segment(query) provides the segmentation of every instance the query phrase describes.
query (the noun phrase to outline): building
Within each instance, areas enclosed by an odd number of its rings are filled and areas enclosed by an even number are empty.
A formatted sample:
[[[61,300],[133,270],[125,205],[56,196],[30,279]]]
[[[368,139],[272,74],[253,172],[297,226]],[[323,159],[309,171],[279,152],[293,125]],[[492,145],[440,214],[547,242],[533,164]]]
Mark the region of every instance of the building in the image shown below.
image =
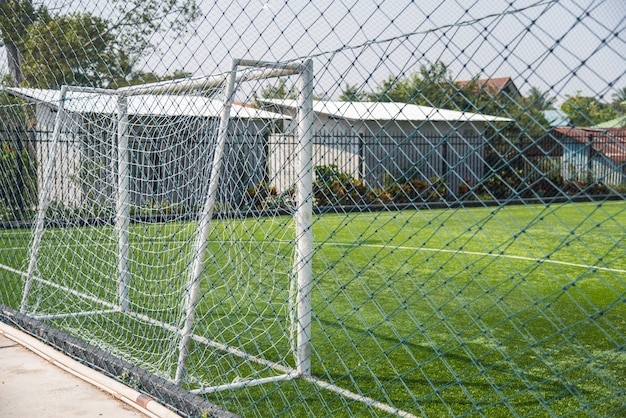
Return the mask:
[[[443,180],[447,185],[447,195],[454,198],[463,186],[476,185],[484,175],[484,147],[487,141],[485,134],[487,127],[509,123],[511,119],[402,103],[384,102],[362,102],[314,101],[314,166],[336,165],[340,170],[364,181],[370,188],[383,188],[390,182],[401,182],[413,179],[432,181]],[[293,100],[262,100],[265,108],[285,115],[287,138],[297,132],[297,102]],[[270,148],[289,152],[282,154],[274,153],[269,164],[279,167],[284,165],[283,161],[292,156],[295,145]],[[274,175],[278,188],[284,188],[293,182],[292,174]],[[289,143],[284,137],[274,136],[269,141]]]
[[[606,129],[590,128],[557,127],[552,129],[550,136],[562,146],[562,174],[565,179],[588,183],[595,182],[612,185],[626,184],[626,128],[612,128]]]
[[[552,127],[566,127],[571,125],[568,115],[564,111],[553,109],[543,111],[544,117],[548,123]]]
[[[138,209],[154,206],[184,206],[185,210],[195,210],[202,205],[207,189],[223,103],[203,96],[180,95],[138,95],[127,97],[128,137],[128,161],[131,205]],[[54,164],[49,164],[53,141],[53,133],[59,112],[60,91],[22,88],[5,88],[6,92],[34,103],[38,135],[35,140],[39,194],[46,187],[48,198],[52,205],[75,210],[90,210],[94,207],[115,208],[115,192],[117,185],[120,152],[118,137],[118,95],[69,91],[64,101],[54,155]],[[267,137],[286,116],[240,105],[232,105],[226,156],[223,166],[228,172],[220,188],[221,199],[240,199],[247,189],[266,179],[265,165]],[[245,159],[238,158],[242,153],[246,155]]]
[[[475,83],[475,88],[479,91],[475,92],[483,91],[492,96],[502,93],[511,98],[517,98],[521,96],[519,90],[513,81],[511,77],[500,77],[496,78],[469,80],[458,81],[454,83],[460,88],[463,89]]]

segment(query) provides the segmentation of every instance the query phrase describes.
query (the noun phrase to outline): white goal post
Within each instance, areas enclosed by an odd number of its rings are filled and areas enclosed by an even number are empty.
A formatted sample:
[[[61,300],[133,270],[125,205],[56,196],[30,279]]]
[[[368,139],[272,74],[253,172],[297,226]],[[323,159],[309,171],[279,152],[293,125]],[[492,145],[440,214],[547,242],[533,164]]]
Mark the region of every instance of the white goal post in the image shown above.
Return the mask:
[[[276,63],[235,59],[229,73],[121,88],[117,90],[64,86],[53,105],[56,109],[53,133],[42,170],[43,176],[39,191],[38,213],[34,223],[29,262],[26,273],[20,310],[43,319],[82,317],[119,312],[176,333],[180,336],[174,383],[181,385],[186,374],[190,343],[195,340],[236,355],[245,357],[279,370],[282,374],[270,378],[248,379],[244,383],[220,385],[213,388],[202,388],[197,393],[205,393],[246,385],[246,386],[310,375],[311,371],[311,291],[313,246],[312,241],[312,159],[313,117],[312,110],[313,84],[312,61]],[[194,334],[196,311],[208,248],[209,234],[217,202],[221,173],[224,168],[224,155],[236,86],[247,81],[261,80],[290,75],[298,76],[300,110],[298,114],[297,151],[297,172],[294,197],[295,248],[293,265],[294,287],[294,321],[292,325],[296,339],[294,349],[295,369],[285,368],[282,363],[269,361]],[[129,101],[136,97],[170,96],[184,94],[198,94],[214,90],[221,93],[221,115],[210,159],[209,185],[206,194],[198,197],[201,202],[191,253],[194,258],[187,264],[187,280],[183,292],[181,328],[133,309],[131,276],[132,224],[133,211],[137,210],[132,196],[131,171],[137,170],[131,156],[129,120]],[[113,120],[110,130],[115,152],[109,154],[113,169],[107,187],[114,188],[111,205],[115,209],[112,218],[116,238],[109,243],[117,248],[116,277],[117,299],[101,298],[88,290],[77,290],[67,283],[57,283],[39,274],[39,257],[47,227],[54,197],[53,172],[58,169],[60,149],[68,125],[75,124],[76,116],[90,106],[107,109]],[[97,309],[55,313],[35,312],[42,305],[40,296],[33,296],[33,285],[36,282],[99,305]],[[31,307],[31,299],[39,298]],[[147,169],[158,169],[147,165]]]
[[[298,172],[296,188],[297,209],[295,218],[297,243],[294,270],[297,275],[297,295],[296,299],[297,311],[297,371],[299,375],[310,375],[311,318],[312,244],[312,159],[313,125],[312,107],[313,91],[312,61],[308,60],[300,64],[282,64],[253,61],[234,60],[226,85],[226,98],[211,170],[209,189],[198,223],[198,230],[194,252],[195,256],[188,287],[185,318],[179,350],[179,358],[176,372],[175,383],[180,384],[184,373],[188,352],[188,346],[191,341],[195,307],[199,292],[201,275],[204,269],[204,262],[211,218],[214,210],[222,165],[230,111],[234,94],[235,83],[239,67],[265,67],[280,75],[286,72],[300,74],[300,106],[298,118]],[[274,379],[262,379],[263,384]],[[285,376],[280,376],[275,379],[282,380]],[[247,382],[248,386],[254,382]]]

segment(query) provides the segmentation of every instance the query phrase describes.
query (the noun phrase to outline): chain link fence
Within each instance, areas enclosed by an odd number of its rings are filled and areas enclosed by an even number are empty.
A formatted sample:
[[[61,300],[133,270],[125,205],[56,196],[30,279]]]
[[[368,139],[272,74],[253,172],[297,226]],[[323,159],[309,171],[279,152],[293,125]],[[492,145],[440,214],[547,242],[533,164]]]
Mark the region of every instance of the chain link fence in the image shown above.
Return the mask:
[[[144,0],[75,2],[0,0],[0,115],[0,318],[189,416],[623,416],[626,412],[626,201],[626,6],[619,0],[413,1]],[[255,67],[247,73],[232,63]]]

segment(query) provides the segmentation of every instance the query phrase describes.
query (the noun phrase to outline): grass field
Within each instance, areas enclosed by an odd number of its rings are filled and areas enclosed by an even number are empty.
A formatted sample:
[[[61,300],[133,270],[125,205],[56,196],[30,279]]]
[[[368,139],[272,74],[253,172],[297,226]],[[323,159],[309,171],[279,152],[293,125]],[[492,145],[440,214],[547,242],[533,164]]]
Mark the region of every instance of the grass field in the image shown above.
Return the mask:
[[[624,388],[626,384],[626,202],[612,202],[318,215],[314,224],[313,346],[312,371],[316,378],[415,415],[442,416],[618,416],[625,413]],[[195,333],[283,366],[292,367],[289,310],[293,232],[288,216],[274,219],[214,221]],[[179,327],[193,239],[193,225],[188,223],[133,225],[131,240],[132,308],[145,319],[116,313],[49,319],[57,326],[171,379],[176,360],[177,336],[145,321],[146,316]],[[93,301],[98,298],[116,304],[115,230],[109,227],[47,230],[40,257],[40,274],[58,286],[38,282],[28,308],[37,313],[80,312],[104,308]],[[386,415],[382,412],[301,379],[206,395],[211,400],[244,416],[295,415]],[[189,388],[225,383],[241,377],[263,377],[273,374],[266,367],[207,346],[200,339],[191,345]],[[18,308],[22,290],[31,230],[0,230],[0,303]]]

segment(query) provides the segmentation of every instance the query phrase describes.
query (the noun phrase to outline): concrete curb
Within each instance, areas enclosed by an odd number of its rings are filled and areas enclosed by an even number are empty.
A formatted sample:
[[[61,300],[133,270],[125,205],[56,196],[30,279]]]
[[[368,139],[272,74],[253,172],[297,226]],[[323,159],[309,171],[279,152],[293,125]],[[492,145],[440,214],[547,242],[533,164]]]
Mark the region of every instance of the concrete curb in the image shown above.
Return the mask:
[[[0,335],[16,343],[37,355],[49,363],[67,372],[83,381],[104,391],[138,411],[152,418],[180,418],[180,416],[146,395],[141,393],[78,362],[31,336],[0,321]]]

